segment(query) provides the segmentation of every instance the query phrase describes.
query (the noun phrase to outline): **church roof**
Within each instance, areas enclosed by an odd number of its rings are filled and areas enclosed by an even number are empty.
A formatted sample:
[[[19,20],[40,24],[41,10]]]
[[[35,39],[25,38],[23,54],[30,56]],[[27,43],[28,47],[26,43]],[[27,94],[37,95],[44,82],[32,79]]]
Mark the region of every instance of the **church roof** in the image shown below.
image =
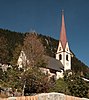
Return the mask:
[[[58,60],[52,57],[46,56],[45,57],[45,58],[47,62],[47,68],[55,70],[60,72],[60,71],[64,69],[64,68],[61,62]]]
[[[65,23],[64,18],[64,11],[62,11],[62,20],[61,27],[60,36],[60,40],[62,44],[63,48],[65,48],[67,40],[66,33]]]

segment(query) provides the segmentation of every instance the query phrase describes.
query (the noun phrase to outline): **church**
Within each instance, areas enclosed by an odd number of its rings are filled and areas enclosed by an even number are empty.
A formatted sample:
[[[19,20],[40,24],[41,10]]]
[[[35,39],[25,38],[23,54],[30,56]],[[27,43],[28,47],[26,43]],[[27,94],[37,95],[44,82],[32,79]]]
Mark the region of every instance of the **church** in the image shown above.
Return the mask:
[[[71,60],[72,54],[70,50],[67,38],[66,31],[65,23],[64,18],[64,13],[62,10],[62,17],[61,26],[60,37],[58,46],[57,51],[55,56],[56,58],[51,57],[47,56],[44,56],[45,58],[48,62],[47,61],[47,66],[44,68],[40,67],[40,68],[42,71],[43,72],[46,74],[47,73],[51,76],[49,77],[55,76],[56,79],[63,78],[63,72],[67,70],[71,70]],[[17,66],[18,64],[19,68],[23,67],[23,63],[24,65],[26,60],[27,61],[29,62],[26,58],[26,56],[24,52],[25,51],[21,51],[20,55],[18,59]]]

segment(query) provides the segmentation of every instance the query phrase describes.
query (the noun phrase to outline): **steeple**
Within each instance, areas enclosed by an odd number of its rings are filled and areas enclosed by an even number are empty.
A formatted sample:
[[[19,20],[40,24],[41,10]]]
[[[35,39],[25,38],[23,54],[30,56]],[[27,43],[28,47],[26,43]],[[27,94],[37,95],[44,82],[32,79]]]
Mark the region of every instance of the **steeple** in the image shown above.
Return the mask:
[[[64,18],[64,10],[62,10],[62,20],[61,27],[60,36],[60,40],[62,44],[63,48],[64,50],[67,42],[66,31]]]
[[[66,30],[64,18],[64,12],[62,9],[62,21],[60,34],[60,38],[58,47],[56,55],[56,59],[60,61],[61,61],[62,65],[63,63],[64,69],[65,70],[70,70],[71,68],[71,53],[67,39],[66,34]]]
[[[71,53],[67,39],[66,34],[66,30],[64,18],[64,12],[62,9],[62,22],[60,34],[60,38],[58,47],[56,55],[56,59],[58,60],[62,63],[64,67],[64,71],[69,70],[71,70]],[[60,73],[63,75],[63,72]],[[57,74],[58,76],[61,74]]]

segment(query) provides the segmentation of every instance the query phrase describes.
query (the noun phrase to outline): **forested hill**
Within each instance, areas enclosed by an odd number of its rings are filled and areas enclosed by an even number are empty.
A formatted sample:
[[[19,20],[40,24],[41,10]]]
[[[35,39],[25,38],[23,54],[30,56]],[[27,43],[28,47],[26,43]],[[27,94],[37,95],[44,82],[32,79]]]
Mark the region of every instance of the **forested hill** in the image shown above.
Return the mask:
[[[19,54],[22,46],[23,45],[23,41],[26,34],[25,32],[25,34],[11,31],[2,29],[0,29],[0,62],[3,63],[13,63],[15,64],[17,59],[18,59]],[[52,57],[55,57],[55,55],[57,48],[58,44],[58,40],[52,38],[48,36],[46,36],[39,34],[38,36],[42,41],[42,43],[45,49],[46,53],[46,55],[48,55]],[[77,73],[81,74],[87,77],[89,77],[89,70],[88,65],[87,67],[84,63],[77,59],[75,55],[74,56],[72,59],[72,70]]]
[[[16,46],[18,45],[22,45],[24,36],[24,34],[15,32],[8,30],[0,29],[0,62],[4,63],[8,63],[6,62],[10,63],[11,59],[12,61],[14,51]]]

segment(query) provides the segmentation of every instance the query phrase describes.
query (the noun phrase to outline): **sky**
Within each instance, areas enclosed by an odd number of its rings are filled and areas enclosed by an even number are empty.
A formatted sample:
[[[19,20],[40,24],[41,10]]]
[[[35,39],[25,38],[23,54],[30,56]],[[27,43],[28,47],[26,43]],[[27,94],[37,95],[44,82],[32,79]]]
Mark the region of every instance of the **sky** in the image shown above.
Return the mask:
[[[24,32],[36,31],[37,33],[45,35],[50,36],[58,40],[60,35],[61,19],[61,11],[64,10],[65,20],[67,34],[67,38],[70,46],[70,48],[76,56],[76,57],[87,65],[89,66],[89,0],[0,0],[0,28],[7,29],[8,29],[12,31],[21,32],[26,33]]]

